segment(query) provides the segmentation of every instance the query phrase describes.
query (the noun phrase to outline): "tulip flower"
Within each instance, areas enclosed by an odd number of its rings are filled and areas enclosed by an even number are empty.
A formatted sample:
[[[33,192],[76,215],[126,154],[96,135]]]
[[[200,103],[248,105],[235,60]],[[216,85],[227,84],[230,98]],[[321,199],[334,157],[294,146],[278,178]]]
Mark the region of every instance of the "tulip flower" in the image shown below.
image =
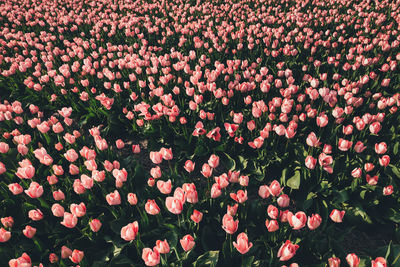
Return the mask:
[[[238,252],[242,254],[246,254],[250,249],[253,245],[253,243],[252,242],[248,242],[248,238],[246,233],[240,233],[237,237],[237,241],[235,242],[234,240],[233,245],[237,250]]]
[[[195,243],[194,238],[189,234],[185,235],[181,240],[180,238],[180,243],[182,247],[186,252],[190,250],[194,247]]]

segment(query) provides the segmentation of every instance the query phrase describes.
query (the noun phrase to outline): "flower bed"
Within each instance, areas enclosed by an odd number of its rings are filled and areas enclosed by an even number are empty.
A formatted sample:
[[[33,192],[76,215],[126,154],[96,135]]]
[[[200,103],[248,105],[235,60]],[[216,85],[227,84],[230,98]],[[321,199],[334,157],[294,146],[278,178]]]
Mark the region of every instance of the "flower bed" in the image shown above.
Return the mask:
[[[340,266],[398,266],[400,255],[399,235],[400,211],[399,190],[400,78],[398,64],[400,60],[400,3],[393,1],[276,1],[272,0],[208,1],[147,1],[143,0],[97,1],[5,1],[0,4],[0,219],[0,266],[143,266]],[[369,251],[360,250],[365,239],[354,235],[381,236],[380,242],[372,242]]]

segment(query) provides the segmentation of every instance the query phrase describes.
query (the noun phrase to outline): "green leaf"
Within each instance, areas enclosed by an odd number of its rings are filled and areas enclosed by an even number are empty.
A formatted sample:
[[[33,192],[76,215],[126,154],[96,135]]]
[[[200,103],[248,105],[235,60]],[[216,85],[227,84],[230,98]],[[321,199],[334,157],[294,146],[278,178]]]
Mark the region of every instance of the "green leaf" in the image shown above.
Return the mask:
[[[386,213],[386,218],[396,223],[400,223],[400,213],[395,210],[396,209],[391,208],[387,214]]]
[[[168,231],[165,236],[166,240],[167,239],[170,246],[171,247],[176,247],[178,240],[178,233],[177,235],[176,231]]]
[[[222,144],[218,146],[213,150],[216,152],[221,152],[225,151],[226,147],[225,144]]]
[[[127,257],[123,255],[119,255],[118,257],[112,259],[110,263],[109,262],[109,266],[123,265],[124,266],[131,266],[128,264],[133,264],[133,261]]]
[[[397,156],[399,147],[400,142],[399,142],[395,143],[395,144],[393,148],[393,152],[395,156],[396,154]]]
[[[365,195],[367,191],[368,190],[362,190],[360,193],[360,197],[363,199],[365,199]]]
[[[394,259],[390,266],[399,266],[394,264],[398,263],[396,264],[400,263],[400,245],[395,245],[392,247],[393,255],[393,259]]]
[[[291,178],[287,180],[287,186],[288,186],[293,189],[299,189],[300,187],[300,182],[301,178],[300,171],[296,170],[298,171],[295,171],[295,173]]]
[[[280,180],[281,184],[286,185],[287,168],[286,168],[282,170],[281,180],[280,178]]]
[[[360,258],[360,261],[358,267],[367,267],[368,266],[367,262],[368,262],[366,258]]]
[[[391,250],[392,239],[389,244],[385,255],[385,259],[389,259],[388,258],[390,254]]]
[[[226,153],[223,153],[221,159],[224,166],[229,170],[234,170],[236,168],[236,164],[235,160]]]
[[[241,164],[244,170],[245,168],[246,170],[248,163],[248,159],[246,159],[242,156],[238,156],[239,160],[239,161]]]
[[[198,259],[194,262],[194,266],[196,267],[205,266],[215,267],[217,265],[219,256],[219,251],[209,251],[196,258]]]
[[[246,257],[242,259],[242,262],[241,266],[244,267],[252,266],[252,264],[254,260],[254,256],[249,256],[251,257]]]
[[[261,173],[256,173],[252,175],[252,177],[259,181],[263,181],[265,176],[264,174],[260,172]]]
[[[336,204],[346,202],[350,198],[348,193],[346,192],[348,191],[341,191],[339,192],[338,192],[336,196],[333,199],[333,204]]]
[[[395,166],[391,164],[388,165],[390,166],[388,166],[393,174],[397,176],[397,178],[400,178],[400,170]]]
[[[196,146],[194,153],[194,157],[195,156],[199,157],[207,155],[209,153],[209,149],[204,145],[206,144],[201,143],[200,144]]]

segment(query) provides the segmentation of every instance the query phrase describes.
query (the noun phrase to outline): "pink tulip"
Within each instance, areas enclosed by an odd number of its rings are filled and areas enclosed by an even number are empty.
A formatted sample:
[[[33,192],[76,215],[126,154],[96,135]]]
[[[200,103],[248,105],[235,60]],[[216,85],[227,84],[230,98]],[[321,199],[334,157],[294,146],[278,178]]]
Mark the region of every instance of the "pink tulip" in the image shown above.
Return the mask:
[[[359,265],[360,261],[360,260],[356,254],[352,253],[346,256],[346,260],[350,267],[357,267]]]
[[[246,233],[240,233],[237,237],[237,241],[235,242],[234,240],[233,245],[237,250],[238,252],[242,254],[246,254],[250,249],[253,245],[253,243],[252,242],[248,242],[248,238]]]
[[[161,152],[155,152],[151,151],[150,153],[150,157],[151,161],[155,164],[160,164],[162,162],[163,156]]]
[[[290,243],[292,242],[288,240],[279,248],[277,256],[278,257],[280,258],[280,261],[286,261],[292,258],[296,253],[296,252],[299,247],[297,244]]]
[[[319,116],[318,116],[316,120],[318,126],[322,128],[326,126],[328,123],[328,116],[324,114],[323,114]]]
[[[27,191],[26,189],[25,192],[29,197],[34,198],[39,198],[43,193],[43,187],[41,185],[36,182],[31,182],[31,183],[29,187]]]
[[[151,176],[155,179],[160,178],[162,174],[161,170],[162,169],[158,166],[155,167],[150,170],[150,172]]]
[[[136,205],[138,201],[137,198],[136,194],[132,193],[128,193],[127,198],[129,204],[132,205]]]
[[[317,159],[316,159],[311,156],[307,156],[305,160],[305,166],[310,169],[313,170],[315,168],[317,161]]]
[[[280,185],[278,181],[276,180],[275,180],[270,184],[269,189],[270,192],[272,194],[270,195],[277,196],[281,193],[282,190]]]
[[[131,241],[135,239],[139,229],[139,226],[137,221],[134,222],[129,224],[121,228],[121,238],[127,241]]]
[[[380,159],[379,157],[379,164],[384,167],[387,167],[389,165],[390,161],[390,156],[387,155],[383,155]]]
[[[140,146],[138,145],[132,145],[132,151],[135,155],[136,154],[140,153],[141,149],[140,151]]]
[[[341,223],[344,215],[345,213],[345,211],[340,211],[336,209],[333,209],[330,215],[331,220],[337,223]]]
[[[203,213],[199,211],[194,209],[192,215],[190,216],[191,220],[195,222],[195,223],[199,223],[202,219],[203,217]]]
[[[149,200],[151,199],[147,200],[146,204],[145,205],[145,209],[147,213],[151,215],[155,215],[159,213],[160,211],[160,209],[156,203],[155,200]]]
[[[64,209],[60,204],[56,203],[54,205],[53,203],[51,210],[54,216],[59,217],[63,217],[64,215],[65,210]]]
[[[194,204],[198,202],[198,195],[195,184],[193,183],[186,183],[182,185],[183,190],[185,194],[183,195],[186,197],[186,201],[189,203],[190,203]]]
[[[43,219],[43,213],[38,209],[34,210],[30,210],[28,213],[28,217],[32,220],[35,221],[39,221]]]
[[[360,178],[362,174],[362,172],[361,168],[356,168],[352,170],[351,175],[355,178]]]
[[[382,128],[381,124],[379,123],[381,122],[376,122],[372,123],[369,127],[370,132],[373,134],[378,134]]]
[[[288,207],[290,202],[290,198],[285,194],[283,194],[279,196],[277,200],[277,203],[279,207],[284,208]]]
[[[76,249],[74,249],[71,256],[69,256],[69,259],[74,263],[78,264],[82,260],[84,256],[84,252]]]
[[[120,205],[121,203],[121,198],[119,193],[116,189],[115,191],[106,195],[106,199],[107,203],[111,206],[112,205]]]
[[[65,154],[64,152],[64,157],[70,162],[75,162],[78,158],[79,156],[74,149],[69,149]]]
[[[50,263],[54,264],[54,263],[58,262],[59,258],[58,257],[55,253],[50,253],[49,255],[49,259]]]
[[[1,162],[0,163],[0,175],[6,172],[6,168],[4,164]]]
[[[214,169],[219,165],[219,157],[213,154],[214,155],[211,155],[208,161],[209,166]]]
[[[349,150],[352,146],[353,142],[340,138],[339,139],[338,146],[339,150],[344,151],[345,151]]]
[[[101,220],[95,219],[91,220],[89,223],[90,227],[93,232],[98,232],[100,229],[102,225],[103,224],[99,221]]]
[[[206,178],[209,178],[210,177],[212,173],[212,169],[209,164],[205,163],[204,163],[202,167],[202,172],[201,170],[202,175]]]
[[[227,214],[225,214],[222,221],[222,227],[228,234],[232,234],[236,232],[238,228],[238,224],[239,222],[238,220],[234,221],[233,217],[231,215]]]
[[[144,248],[142,252],[142,258],[144,261],[146,266],[155,266],[159,264],[160,262],[160,255],[157,249],[152,250],[151,248]]]
[[[191,172],[193,171],[195,167],[195,162],[194,164],[191,160],[187,160],[185,163],[185,166],[184,167],[186,171],[190,173]]]
[[[393,194],[394,190],[393,191],[393,187],[394,186],[390,185],[383,188],[383,195],[388,196],[392,194]]]
[[[243,203],[248,199],[247,194],[247,190],[243,191],[244,190],[238,190],[237,193],[230,193],[230,197],[234,200],[239,203]]]
[[[170,179],[167,181],[166,182],[161,180],[157,181],[157,187],[162,194],[168,194],[170,193],[172,188],[171,184],[171,180]]]
[[[167,161],[172,159],[173,157],[172,150],[171,148],[167,149],[165,148],[161,148],[160,153],[162,154],[162,158],[165,160],[167,160]]]
[[[301,211],[300,211],[295,214],[288,212],[287,218],[290,225],[295,230],[301,229],[302,228],[306,225],[307,219],[307,217],[305,213]]]
[[[190,250],[194,247],[195,243],[194,238],[189,234],[185,235],[181,240],[180,238],[180,243],[182,247],[186,252]]]
[[[23,231],[23,234],[28,238],[33,238],[33,237],[36,233],[36,228],[29,226],[28,224]]]
[[[322,221],[322,219],[320,215],[318,214],[313,214],[310,218],[310,215],[308,218],[307,225],[310,230],[314,230],[319,227]]]
[[[9,150],[9,146],[8,144],[4,142],[0,142],[0,153],[4,154],[8,152]]]
[[[270,188],[266,185],[262,185],[259,187],[258,194],[259,196],[264,199],[268,198],[270,194],[269,189]]]
[[[387,150],[387,144],[384,142],[380,142],[382,143],[376,143],[375,146],[375,152],[378,154],[385,154]]]
[[[377,257],[376,259],[371,261],[371,267],[385,267],[387,266],[387,262],[386,262],[385,258],[381,257]]]
[[[29,256],[25,253],[23,253],[22,256],[16,259],[11,259],[9,262],[9,266],[12,267],[29,267],[33,264],[31,264],[31,260]]]
[[[16,174],[19,178],[24,179],[32,179],[35,174],[35,169],[30,163],[28,159],[29,164],[21,164],[19,165],[23,165],[17,169],[17,173]]]
[[[274,206],[270,204],[267,209],[268,216],[273,219],[277,219],[279,214],[279,210]]]
[[[361,141],[358,141],[354,146],[354,150],[358,153],[360,153],[364,151],[367,147],[365,146],[364,145]]]
[[[121,139],[117,139],[119,140],[116,140],[116,146],[118,149],[122,149],[125,145],[123,141]]]
[[[168,254],[170,251],[170,247],[166,239],[164,241],[158,240],[156,241],[156,245],[153,249],[153,250],[157,250],[160,254]]]
[[[306,140],[306,142],[309,146],[314,147],[320,146],[318,145],[320,144],[319,140],[314,132],[311,132],[308,136]]]
[[[10,217],[4,217],[0,219],[0,220],[4,227],[8,228],[12,228],[14,224],[14,220],[13,217],[9,216]]]
[[[274,232],[278,230],[279,229],[279,225],[278,221],[274,220],[268,220],[268,218],[265,222],[265,224],[268,230],[268,232]]]
[[[183,204],[182,201],[177,198],[173,197],[167,197],[166,200],[166,206],[169,211],[174,214],[179,214],[181,213],[183,208]]]
[[[72,250],[65,246],[62,246],[61,251],[61,258],[64,259],[65,259],[71,256],[72,254]]]
[[[11,232],[7,231],[3,228],[0,228],[0,243],[4,243],[8,241],[11,237]]]
[[[63,222],[62,220],[61,224],[68,228],[74,228],[76,225],[78,221],[78,219],[76,215],[66,212],[64,212],[63,217],[64,215]]]
[[[339,267],[340,265],[340,261],[341,263],[340,259],[336,257],[333,257],[328,259],[328,263],[329,267]]]
[[[71,213],[77,217],[81,217],[85,215],[86,213],[86,205],[82,202],[79,204],[72,204],[70,205],[70,209]]]

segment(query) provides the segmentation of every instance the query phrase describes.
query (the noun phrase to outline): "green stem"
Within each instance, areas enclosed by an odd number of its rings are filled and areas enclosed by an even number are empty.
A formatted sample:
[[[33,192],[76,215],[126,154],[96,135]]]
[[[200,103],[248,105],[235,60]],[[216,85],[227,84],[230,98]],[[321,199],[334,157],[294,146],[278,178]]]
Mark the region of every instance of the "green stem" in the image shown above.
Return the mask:
[[[177,251],[175,247],[173,249],[177,258],[178,261],[182,261],[181,260]]]

